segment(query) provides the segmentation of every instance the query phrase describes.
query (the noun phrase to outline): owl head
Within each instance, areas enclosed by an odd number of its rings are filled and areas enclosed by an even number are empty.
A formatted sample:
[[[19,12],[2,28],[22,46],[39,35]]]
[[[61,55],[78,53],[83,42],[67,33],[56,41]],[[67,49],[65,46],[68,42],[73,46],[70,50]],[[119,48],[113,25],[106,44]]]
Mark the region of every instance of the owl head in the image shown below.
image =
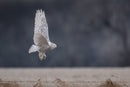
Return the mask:
[[[50,46],[51,46],[51,50],[55,49],[57,46],[55,43],[51,43]]]

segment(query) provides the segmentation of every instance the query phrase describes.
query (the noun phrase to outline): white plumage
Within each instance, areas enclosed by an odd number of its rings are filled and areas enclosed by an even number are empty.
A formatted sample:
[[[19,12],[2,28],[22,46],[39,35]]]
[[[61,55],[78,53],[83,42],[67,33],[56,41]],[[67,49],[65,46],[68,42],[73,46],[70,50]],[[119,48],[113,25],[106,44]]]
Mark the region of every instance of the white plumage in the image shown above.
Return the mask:
[[[48,27],[45,16],[44,12],[42,10],[38,10],[36,11],[35,22],[34,34],[33,41],[34,39],[34,44],[30,47],[29,52],[30,53],[38,51],[39,53],[39,57],[41,61],[43,58],[46,58],[45,52],[49,50],[51,50],[57,47],[56,44],[53,43],[49,40]]]

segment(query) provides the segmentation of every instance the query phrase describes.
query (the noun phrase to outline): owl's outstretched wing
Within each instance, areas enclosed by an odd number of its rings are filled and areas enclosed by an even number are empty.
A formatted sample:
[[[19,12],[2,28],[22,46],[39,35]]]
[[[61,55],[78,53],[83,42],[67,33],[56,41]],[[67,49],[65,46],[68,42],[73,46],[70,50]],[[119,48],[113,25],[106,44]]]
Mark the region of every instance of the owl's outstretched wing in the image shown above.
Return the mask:
[[[46,21],[45,14],[42,10],[37,10],[35,18],[35,26],[34,33],[38,33],[43,36],[44,40],[46,39],[48,43],[49,40],[50,42],[49,38],[48,29],[48,25]]]

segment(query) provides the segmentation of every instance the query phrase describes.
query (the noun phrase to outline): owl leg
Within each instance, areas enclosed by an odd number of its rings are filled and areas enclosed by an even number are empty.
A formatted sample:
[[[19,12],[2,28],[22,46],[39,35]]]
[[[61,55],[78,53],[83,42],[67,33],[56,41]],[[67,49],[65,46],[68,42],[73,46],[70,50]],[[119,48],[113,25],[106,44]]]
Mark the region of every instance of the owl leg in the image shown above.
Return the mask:
[[[41,61],[44,59],[46,59],[46,54],[41,52],[39,52],[39,57]]]

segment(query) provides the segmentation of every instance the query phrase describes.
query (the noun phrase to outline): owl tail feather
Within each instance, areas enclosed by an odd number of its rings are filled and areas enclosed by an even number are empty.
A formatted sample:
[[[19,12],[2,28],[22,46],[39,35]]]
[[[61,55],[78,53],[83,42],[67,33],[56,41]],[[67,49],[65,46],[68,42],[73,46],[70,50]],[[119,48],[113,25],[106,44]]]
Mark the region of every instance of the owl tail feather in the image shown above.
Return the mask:
[[[29,50],[29,54],[34,52],[39,51],[40,48],[38,47],[40,46],[32,45]]]

